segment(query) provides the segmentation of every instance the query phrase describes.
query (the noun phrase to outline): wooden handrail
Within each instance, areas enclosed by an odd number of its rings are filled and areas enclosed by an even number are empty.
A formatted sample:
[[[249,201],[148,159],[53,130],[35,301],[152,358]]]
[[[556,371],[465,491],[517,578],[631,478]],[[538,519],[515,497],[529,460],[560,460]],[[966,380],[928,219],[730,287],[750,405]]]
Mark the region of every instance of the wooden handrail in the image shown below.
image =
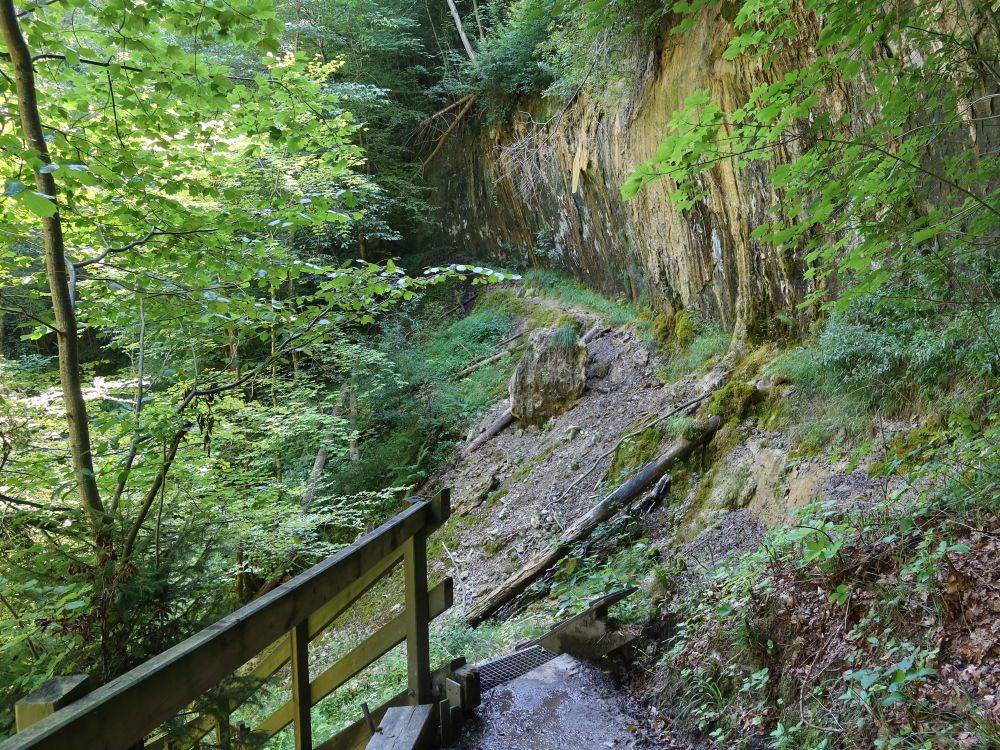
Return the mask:
[[[146,735],[280,639],[283,643],[265,658],[276,671],[291,655],[299,681],[293,693],[299,718],[296,732],[297,746],[311,748],[307,708],[314,702],[310,697],[305,645],[397,562],[402,550],[406,565],[406,635],[410,676],[411,700],[428,700],[430,667],[426,647],[430,612],[426,574],[426,536],[449,516],[449,495],[446,489],[435,500],[421,500],[354,543],[253,602],[1,743],[0,750],[64,750],[83,748],[90,750],[128,750],[142,742]],[[378,568],[378,576],[367,575]],[[337,596],[347,593],[347,601]]]

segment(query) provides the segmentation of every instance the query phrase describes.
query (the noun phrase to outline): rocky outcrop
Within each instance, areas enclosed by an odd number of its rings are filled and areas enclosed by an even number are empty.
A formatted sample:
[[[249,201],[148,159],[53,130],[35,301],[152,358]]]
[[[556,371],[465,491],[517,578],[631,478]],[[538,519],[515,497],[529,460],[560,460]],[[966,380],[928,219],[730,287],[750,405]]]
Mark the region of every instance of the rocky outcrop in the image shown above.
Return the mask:
[[[557,327],[538,330],[532,333],[528,345],[509,382],[510,404],[512,414],[523,425],[543,425],[548,419],[568,411],[583,392],[586,384],[587,347],[572,326],[565,325]]]
[[[469,128],[450,143],[432,175],[445,242],[464,252],[508,262],[518,258],[531,264],[558,266],[605,293],[647,298],[662,308],[686,308],[718,321],[741,337],[767,334],[778,314],[805,323],[810,313],[796,307],[810,290],[803,259],[778,254],[749,236],[754,227],[772,218],[777,202],[765,163],[738,173],[724,161],[706,174],[704,199],[688,210],[679,210],[668,197],[675,186],[667,178],[647,186],[631,201],[622,200],[619,189],[637,165],[651,157],[663,139],[665,124],[693,90],[707,87],[723,110],[733,111],[753,88],[786,72],[722,58],[734,31],[723,4],[713,4],[689,32],[682,35],[664,34],[658,49],[636,52],[636,78],[622,95],[604,101],[582,94],[569,105],[539,101],[518,107],[523,111],[515,122],[488,128]],[[828,106],[833,113],[844,108],[847,94],[831,91]],[[804,61],[787,59],[788,68]]]

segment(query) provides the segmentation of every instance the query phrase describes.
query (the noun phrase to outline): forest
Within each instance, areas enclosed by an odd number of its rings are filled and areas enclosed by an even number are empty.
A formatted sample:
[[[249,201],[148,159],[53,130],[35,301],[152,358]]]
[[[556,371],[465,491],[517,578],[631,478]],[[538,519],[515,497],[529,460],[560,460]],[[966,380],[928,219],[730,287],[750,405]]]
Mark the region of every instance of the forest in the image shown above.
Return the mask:
[[[629,715],[639,748],[987,748],[1000,746],[1000,392],[1000,11],[993,0],[104,0],[0,0],[0,236],[0,741],[15,735],[14,704],[54,676],[85,673],[103,685],[303,573],[408,507],[405,499],[451,486],[453,515],[429,548],[432,573],[456,577],[456,606],[433,627],[432,653],[437,660],[499,655],[619,586],[642,589],[611,611],[635,642],[612,670],[615,688],[641,709]],[[394,650],[368,680],[314,709],[313,723],[334,730],[405,681],[405,659]],[[330,632],[315,658],[343,652],[358,628],[385,615],[374,603]],[[284,684],[239,716],[251,724],[275,706]],[[289,731],[245,747],[293,748]]]

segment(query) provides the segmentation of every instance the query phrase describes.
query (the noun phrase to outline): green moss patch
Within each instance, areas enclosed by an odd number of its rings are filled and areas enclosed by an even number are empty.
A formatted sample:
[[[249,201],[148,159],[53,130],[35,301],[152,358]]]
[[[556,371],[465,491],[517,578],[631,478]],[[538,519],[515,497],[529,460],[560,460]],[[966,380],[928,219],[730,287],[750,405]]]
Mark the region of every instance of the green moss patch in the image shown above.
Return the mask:
[[[759,394],[756,388],[748,383],[741,381],[733,381],[714,392],[710,398],[706,407],[707,413],[718,416],[726,422],[733,420],[740,420],[747,416],[758,399]]]
[[[655,457],[659,445],[664,435],[663,429],[659,427],[651,427],[644,430],[634,437],[621,443],[616,449],[608,475],[612,485],[616,486],[637,469],[646,464]],[[634,425],[629,431],[634,430]]]
[[[652,320],[650,324],[650,331],[653,338],[659,345],[665,348],[673,346],[676,339],[675,329],[676,315],[672,312],[664,312],[656,315]]]

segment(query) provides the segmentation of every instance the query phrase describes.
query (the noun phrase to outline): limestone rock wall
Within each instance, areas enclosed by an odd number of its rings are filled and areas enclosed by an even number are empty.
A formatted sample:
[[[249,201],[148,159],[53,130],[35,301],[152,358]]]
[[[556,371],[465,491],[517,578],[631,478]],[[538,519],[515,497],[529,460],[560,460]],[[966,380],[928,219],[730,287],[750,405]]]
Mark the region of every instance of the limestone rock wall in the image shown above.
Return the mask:
[[[718,164],[706,177],[707,198],[683,213],[668,200],[673,184],[665,179],[646,187],[636,198],[624,202],[618,191],[635,167],[650,157],[660,144],[669,118],[693,90],[706,87],[728,112],[739,106],[747,93],[764,80],[784,73],[723,59],[723,53],[735,30],[719,8],[705,15],[687,35],[664,35],[656,49],[638,53],[633,67],[638,77],[620,87],[628,92],[615,100],[579,97],[568,106],[534,102],[509,125],[466,127],[461,137],[454,137],[432,171],[443,244],[468,255],[562,268],[604,292],[646,297],[660,307],[686,308],[715,319],[741,337],[765,335],[777,322],[778,311],[803,323],[805,314],[795,307],[809,291],[801,259],[779,256],[749,237],[754,226],[768,219],[776,203],[766,165],[736,174],[728,164]],[[827,97],[832,108],[843,106],[844,96],[834,91]]]

